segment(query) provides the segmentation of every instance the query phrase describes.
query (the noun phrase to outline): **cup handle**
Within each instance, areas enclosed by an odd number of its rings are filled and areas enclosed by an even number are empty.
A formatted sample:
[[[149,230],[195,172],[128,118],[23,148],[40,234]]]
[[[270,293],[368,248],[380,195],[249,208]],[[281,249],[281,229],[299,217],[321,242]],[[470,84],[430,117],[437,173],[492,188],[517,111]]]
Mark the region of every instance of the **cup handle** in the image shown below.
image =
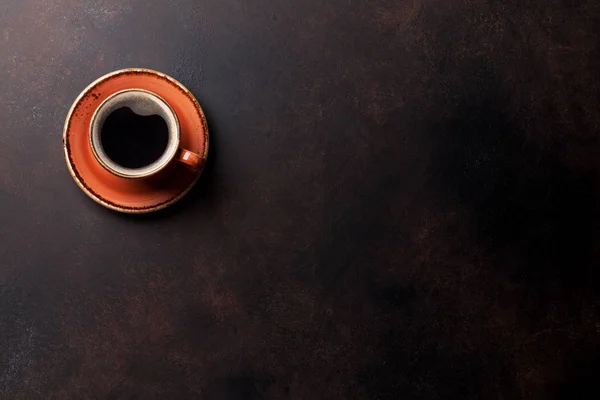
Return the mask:
[[[185,149],[179,149],[176,158],[177,160],[190,166],[195,169],[199,169],[203,164],[204,160],[203,157],[195,153]]]

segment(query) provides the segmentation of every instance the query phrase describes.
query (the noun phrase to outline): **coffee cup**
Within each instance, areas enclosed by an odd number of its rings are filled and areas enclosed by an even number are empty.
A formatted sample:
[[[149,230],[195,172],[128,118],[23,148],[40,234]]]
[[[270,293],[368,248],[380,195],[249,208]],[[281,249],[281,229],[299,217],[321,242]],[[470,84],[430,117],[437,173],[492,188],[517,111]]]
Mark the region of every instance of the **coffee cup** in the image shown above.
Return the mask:
[[[179,120],[176,113],[166,101],[156,94],[143,89],[128,89],[113,94],[101,103],[95,111],[91,122],[89,134],[90,144],[96,159],[104,168],[115,175],[125,178],[144,178],[157,174],[173,162],[182,162],[193,168],[201,168],[204,159],[198,154],[180,147],[181,136]]]

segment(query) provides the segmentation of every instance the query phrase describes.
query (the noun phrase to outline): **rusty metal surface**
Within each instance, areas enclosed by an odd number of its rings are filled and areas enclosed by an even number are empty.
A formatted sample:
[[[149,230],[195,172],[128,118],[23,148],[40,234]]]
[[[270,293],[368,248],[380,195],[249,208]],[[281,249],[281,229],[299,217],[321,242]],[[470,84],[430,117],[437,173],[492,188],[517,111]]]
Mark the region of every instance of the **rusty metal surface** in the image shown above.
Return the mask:
[[[368,2],[349,0],[286,2],[271,1],[141,1],[3,0],[0,7],[0,399],[294,399],[599,398],[595,378],[600,369],[599,204],[599,4],[593,1],[376,0]],[[90,201],[71,180],[62,156],[61,134],[65,116],[77,94],[96,78],[115,69],[138,66],[162,70],[190,88],[205,108],[211,131],[211,152],[205,173],[192,194],[172,209],[142,218],[116,214]]]

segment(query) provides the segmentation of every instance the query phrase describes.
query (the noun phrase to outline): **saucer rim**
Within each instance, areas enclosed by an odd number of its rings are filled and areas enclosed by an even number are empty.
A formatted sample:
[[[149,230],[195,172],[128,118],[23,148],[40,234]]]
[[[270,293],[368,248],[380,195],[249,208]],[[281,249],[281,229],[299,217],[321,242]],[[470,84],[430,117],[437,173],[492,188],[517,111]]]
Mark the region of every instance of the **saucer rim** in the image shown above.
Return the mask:
[[[183,198],[194,186],[200,178],[204,169],[208,155],[209,145],[209,132],[207,120],[203,110],[195,96],[181,83],[172,77],[168,75],[155,70],[144,68],[126,68],[111,72],[100,77],[87,86],[77,97],[71,106],[67,115],[63,129],[62,144],[66,163],[71,176],[82,191],[89,197],[97,203],[109,209],[119,212],[129,214],[143,214],[155,212],[166,208],[174,204]],[[130,207],[111,202],[95,193],[82,182],[78,175],[76,166],[73,164],[69,154],[68,132],[71,120],[75,109],[83,98],[89,92],[100,83],[113,77],[129,73],[144,73],[165,79],[179,87],[194,104],[202,121],[204,128],[204,150],[202,157],[204,162],[202,168],[199,169],[193,181],[179,194],[175,197],[165,202],[153,206],[145,207]]]

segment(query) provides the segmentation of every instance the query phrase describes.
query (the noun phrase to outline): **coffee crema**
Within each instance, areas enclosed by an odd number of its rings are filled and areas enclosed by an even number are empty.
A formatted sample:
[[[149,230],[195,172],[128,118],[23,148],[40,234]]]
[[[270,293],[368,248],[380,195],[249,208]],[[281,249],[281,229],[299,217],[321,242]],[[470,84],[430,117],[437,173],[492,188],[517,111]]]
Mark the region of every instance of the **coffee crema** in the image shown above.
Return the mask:
[[[140,168],[145,167],[155,162],[165,153],[169,140],[169,131],[167,123],[161,116],[157,115],[142,116],[135,113],[128,107],[122,107],[112,112],[103,123],[100,134],[101,144],[107,156],[114,162],[125,168]]]

